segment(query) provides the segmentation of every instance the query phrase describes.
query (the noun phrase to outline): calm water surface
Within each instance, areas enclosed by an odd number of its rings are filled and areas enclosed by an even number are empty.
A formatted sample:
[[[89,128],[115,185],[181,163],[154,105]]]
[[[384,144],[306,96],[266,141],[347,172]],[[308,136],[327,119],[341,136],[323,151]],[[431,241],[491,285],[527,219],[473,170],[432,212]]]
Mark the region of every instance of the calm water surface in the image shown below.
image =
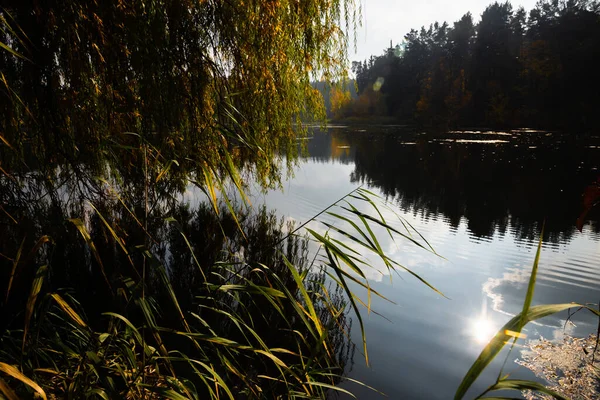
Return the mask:
[[[396,260],[425,278],[450,299],[443,298],[406,273],[390,277],[385,269],[370,272],[371,286],[391,301],[373,298],[372,309],[385,317],[365,313],[370,366],[366,365],[359,345],[349,375],[385,393],[392,399],[416,398],[450,399],[464,375],[483,347],[496,331],[521,309],[542,223],[546,219],[546,232],[533,304],[600,301],[600,236],[596,213],[580,233],[575,227],[584,188],[596,179],[600,162],[600,141],[598,136],[581,140],[572,135],[530,131],[494,132],[452,132],[434,137],[416,132],[406,132],[399,127],[333,127],[308,139],[308,156],[300,162],[293,176],[284,182],[284,190],[254,196],[254,203],[264,203],[286,218],[304,222],[360,185],[373,191],[395,205],[401,213],[429,242],[442,257],[438,257],[402,240],[392,241],[383,230],[376,231],[384,249]],[[581,313],[574,318],[575,324],[566,323],[567,314],[563,313],[526,326],[527,338],[559,338],[564,332],[574,335],[587,335],[597,328],[597,320]],[[503,352],[481,377],[469,396],[478,394],[496,378],[505,357]],[[533,374],[513,362],[519,354],[518,346],[506,363],[505,372],[516,378],[534,378]],[[345,387],[354,391],[361,398],[384,398],[358,385],[346,383]],[[360,344],[360,330],[355,322],[351,337]],[[325,232],[325,226],[310,222],[310,227]],[[391,213],[385,218],[395,219]]]

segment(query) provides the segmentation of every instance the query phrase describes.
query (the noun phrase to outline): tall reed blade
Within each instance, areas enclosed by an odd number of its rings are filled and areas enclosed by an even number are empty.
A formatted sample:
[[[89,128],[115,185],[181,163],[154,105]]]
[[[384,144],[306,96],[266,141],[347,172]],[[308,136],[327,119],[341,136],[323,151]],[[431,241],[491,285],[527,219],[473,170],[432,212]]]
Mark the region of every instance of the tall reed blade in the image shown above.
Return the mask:
[[[42,399],[47,400],[46,392],[36,383],[22,373],[15,367],[2,362],[0,362],[0,371],[31,387]],[[10,398],[10,396],[6,393],[10,393],[10,390],[5,391],[3,390],[4,393]],[[5,384],[2,380],[0,388],[3,388]]]
[[[0,379],[0,393],[3,393],[5,397],[6,396],[7,400],[20,400],[16,393],[14,391],[1,377]]]
[[[67,220],[74,224],[86,242],[98,264],[103,277],[107,285],[112,292],[113,290],[107,275],[103,264],[99,254],[93,241],[82,220],[78,218],[75,218]]]
[[[33,316],[37,299],[42,287],[45,278],[46,276],[47,268],[46,264],[37,270],[36,275],[33,281],[29,297],[26,305],[25,312],[25,319],[23,336],[22,345],[22,352],[25,353],[25,348],[27,336],[28,331],[32,316]]]
[[[10,275],[6,292],[5,303],[8,303],[8,301],[12,285],[17,269],[17,267],[19,263],[22,251],[25,241],[26,238],[23,238],[13,262],[12,270]]]

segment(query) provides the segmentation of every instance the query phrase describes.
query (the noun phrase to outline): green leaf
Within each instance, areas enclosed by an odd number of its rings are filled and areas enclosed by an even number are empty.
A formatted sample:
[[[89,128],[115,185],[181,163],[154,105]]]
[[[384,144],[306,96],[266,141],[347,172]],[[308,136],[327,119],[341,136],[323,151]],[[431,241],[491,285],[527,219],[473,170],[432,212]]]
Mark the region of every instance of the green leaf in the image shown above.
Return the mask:
[[[6,292],[6,296],[5,301],[7,304],[9,297],[9,296],[11,289],[12,283],[14,279],[19,261],[22,253],[22,251],[25,241],[26,238],[23,238],[23,239],[13,262],[13,266],[11,272],[8,283],[8,286]]]
[[[527,390],[531,390],[546,394],[552,396],[558,400],[570,400],[570,399],[558,393],[547,388],[541,384],[536,382],[525,380],[509,379],[501,380],[492,386],[487,389],[482,395],[491,391],[500,390],[515,390],[520,391]]]
[[[6,396],[7,400],[19,400],[19,398],[17,395],[5,381],[1,378],[0,379],[0,393],[3,393],[5,397]]]
[[[195,254],[193,247],[184,233],[182,228],[180,224],[176,219],[172,217],[167,217],[166,221],[174,224],[177,229],[180,233],[184,240],[188,248],[189,249],[194,261],[205,282],[207,281],[207,279],[203,269]]]
[[[89,203],[89,204],[107,228],[117,243],[121,248],[128,258],[131,264],[133,265],[133,262],[129,254],[129,253],[125,247],[125,241],[120,237],[117,234],[112,227],[100,212],[93,204]]]
[[[0,42],[0,48],[1,48],[7,51],[11,54],[17,57],[32,62],[28,58],[17,52],[2,42]]]
[[[87,392],[88,397],[91,397],[91,395],[94,395],[106,400],[110,400],[110,398],[107,393],[103,390],[99,389],[92,389]]]
[[[174,400],[189,400],[189,398],[177,392],[172,389],[169,389],[164,387],[139,384],[138,386],[147,388],[150,391],[160,394],[162,398]]]
[[[214,287],[221,291],[227,292],[228,291],[238,291],[257,294],[273,296],[274,297],[286,298],[285,294],[279,290],[265,286],[253,285],[228,284],[226,285],[214,285]]]
[[[309,311],[310,318],[311,318],[319,335],[323,335],[323,328],[321,325],[320,319],[318,317],[312,301],[309,296],[305,286],[301,279],[297,269],[282,253],[282,258],[289,271],[290,271],[302,296]]]
[[[311,386],[314,386],[326,388],[326,389],[336,391],[350,396],[353,398],[357,398],[354,394],[349,391],[338,386],[333,385],[321,382],[310,381],[305,383]]]
[[[327,256],[329,260],[329,264],[336,274],[344,290],[349,296],[350,303],[355,312],[356,316],[358,320],[361,331],[361,335],[363,343],[363,349],[365,357],[366,363],[369,366],[368,352],[367,348],[366,335],[364,327],[364,323],[360,312],[357,306],[352,292],[349,288],[343,274],[341,273],[342,269],[337,264],[333,255],[329,248],[326,247],[325,249]]]
[[[159,182],[162,177],[169,171],[172,165],[173,164],[177,164],[175,165],[179,166],[179,164],[177,160],[170,160],[167,164],[165,168],[159,173],[155,180],[155,183]]]
[[[521,332],[521,330],[526,323],[526,315],[531,305],[534,293],[535,285],[537,277],[538,266],[542,247],[543,234],[544,230],[544,226],[542,226],[538,245],[532,269],[531,275],[529,280],[527,292],[525,298],[521,315],[522,315],[522,320],[517,332]]]

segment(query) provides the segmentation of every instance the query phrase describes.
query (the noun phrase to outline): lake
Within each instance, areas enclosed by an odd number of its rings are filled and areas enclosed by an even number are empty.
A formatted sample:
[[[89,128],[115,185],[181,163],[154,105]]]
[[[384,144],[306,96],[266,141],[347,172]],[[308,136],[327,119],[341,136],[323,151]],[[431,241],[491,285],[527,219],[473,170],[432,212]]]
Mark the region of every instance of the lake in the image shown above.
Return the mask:
[[[443,298],[406,273],[390,277],[384,269],[370,277],[372,287],[395,304],[373,297],[372,309],[386,318],[373,314],[366,316],[366,332],[371,366],[367,367],[359,344],[349,375],[395,399],[406,398],[448,399],[452,397],[462,378],[486,343],[504,323],[521,310],[543,220],[546,225],[537,283],[533,304],[573,302],[598,302],[600,298],[600,228],[597,217],[578,231],[575,222],[581,211],[581,192],[600,175],[600,138],[527,130],[496,132],[465,131],[431,135],[401,127],[387,126],[344,127],[332,126],[325,132],[318,132],[307,140],[307,155],[283,184],[283,189],[255,195],[254,204],[266,204],[281,216],[303,223],[360,185],[387,199],[427,239],[441,258],[400,239],[396,244],[381,230],[377,235],[394,259],[416,272],[445,294],[449,299]],[[528,324],[524,332],[528,338],[560,338],[563,332],[583,337],[597,330],[597,320],[581,312],[568,324],[566,312]],[[467,397],[478,394],[495,380],[506,356],[504,351],[483,374]],[[536,378],[532,373],[513,362],[519,355],[518,345],[513,351],[503,371],[516,378]],[[361,398],[384,398],[378,394],[359,385],[344,383]],[[358,325],[354,324],[352,334],[355,343],[361,343]],[[311,222],[310,227],[325,232],[325,226]]]
[[[348,229],[348,224],[324,210],[359,221],[347,211],[350,203],[362,212],[376,214],[371,205],[357,196],[357,188],[369,190],[387,224],[400,234],[391,234],[379,224],[370,225],[384,253],[443,293],[443,297],[401,268],[392,274],[381,261],[347,238],[337,236],[341,243],[373,265],[364,271],[372,290],[386,298],[371,295],[371,312],[362,307],[370,366],[365,363],[358,317],[347,307],[352,323],[349,336],[356,345],[353,355],[341,330],[332,333],[337,359],[349,378],[365,383],[393,399],[450,399],[470,366],[493,334],[521,309],[543,222],[545,231],[534,304],[600,301],[600,210],[592,211],[581,232],[574,225],[582,209],[582,191],[599,177],[600,137],[522,129],[515,131],[455,131],[433,134],[399,126],[335,126],[298,141],[306,150],[279,189],[265,191],[251,182],[248,191],[254,212],[263,205],[281,219],[306,227],[321,235]],[[260,262],[272,267],[274,277],[284,279],[284,287],[293,287],[291,276],[275,250],[283,228],[257,211],[258,219],[245,216],[241,222],[249,237],[242,237],[235,222],[223,213],[217,219],[208,203],[205,184],[192,184],[203,176],[195,170],[159,159],[159,151],[145,146],[110,146],[106,147],[96,163],[31,167],[0,177],[0,272],[7,276],[18,265],[18,273],[0,307],[0,330],[14,336],[16,357],[20,357],[22,336],[18,331],[36,272],[49,265],[44,291],[73,295],[95,329],[105,329],[107,310],[127,310],[139,326],[146,324],[124,295],[112,295],[109,279],[122,293],[139,275],[136,266],[153,265],[145,282],[155,299],[161,327],[182,326],[155,268],[164,264],[183,310],[198,310],[198,298],[218,296],[216,290],[232,282],[232,276],[255,279],[245,268]],[[253,301],[253,309],[244,305],[253,327],[273,348],[295,348],[297,341],[288,331],[306,329],[298,317],[290,323],[267,304]],[[596,331],[598,320],[580,311],[569,323],[566,312],[529,324],[524,331],[528,339],[544,338],[559,339],[563,333],[582,337]],[[222,314],[204,311],[200,333],[207,325],[221,337],[246,340]],[[506,355],[505,351],[486,370],[466,397],[475,397],[496,379]],[[535,379],[532,372],[514,363],[523,345],[516,345],[503,369],[513,377]],[[269,361],[256,367],[257,358],[236,357],[240,369],[248,373],[277,373]],[[340,385],[363,399],[384,398],[366,387],[346,380]],[[308,246],[308,257],[292,260],[302,270],[313,258],[318,266],[325,254],[311,242]],[[228,275],[215,266],[222,256],[244,266]],[[224,290],[219,305],[239,310],[241,302]],[[170,336],[167,344],[191,352],[187,345]],[[368,304],[367,292],[354,284],[350,287]],[[345,303],[339,296],[330,303],[337,307]],[[317,284],[326,283],[323,275],[316,276]],[[201,275],[210,271],[211,284]],[[205,355],[209,361],[218,351]]]

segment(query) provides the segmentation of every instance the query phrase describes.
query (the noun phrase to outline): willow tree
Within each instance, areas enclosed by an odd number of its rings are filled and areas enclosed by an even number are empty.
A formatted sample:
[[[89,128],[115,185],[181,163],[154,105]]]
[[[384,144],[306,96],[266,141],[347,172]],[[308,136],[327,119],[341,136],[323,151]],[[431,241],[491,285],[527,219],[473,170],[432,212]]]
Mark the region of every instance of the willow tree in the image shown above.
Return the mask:
[[[229,175],[240,187],[237,171],[243,165],[264,185],[277,183],[283,159],[293,160],[297,150],[296,137],[306,131],[301,123],[325,117],[322,99],[310,80],[336,81],[345,73],[347,35],[359,12],[353,0],[223,1],[218,0],[36,1],[7,0],[0,7],[0,321],[0,397],[31,397],[32,391],[68,398],[235,398],[273,398],[279,395],[322,398],[342,375],[349,353],[341,285],[332,291],[325,288],[325,274],[316,275],[308,270],[305,242],[285,233],[269,219],[245,220],[240,212],[233,231],[224,212],[219,213],[213,181]],[[214,208],[221,218],[192,221],[204,208],[190,212],[171,194],[183,192],[192,181],[212,195]],[[256,241],[260,256],[242,260],[231,255],[241,248],[253,248]],[[73,288],[74,299],[60,288]],[[203,248],[215,251],[202,259]],[[233,240],[240,231],[242,244]]]
[[[277,164],[281,154],[293,156],[296,150],[295,137],[302,129],[300,121],[324,118],[322,99],[309,83],[316,78],[335,82],[345,71],[348,27],[356,23],[358,10],[353,0],[222,1],[210,0],[76,1],[35,1],[7,0],[0,11],[0,40],[4,51],[0,52],[1,96],[0,117],[3,139],[12,147],[43,161],[75,161],[97,153],[107,143],[127,143],[130,131],[143,136],[162,151],[188,155],[192,149],[194,161],[213,167],[219,165],[223,150],[257,166],[258,175],[263,183],[272,183],[278,176]],[[10,155],[2,154],[6,164]]]

